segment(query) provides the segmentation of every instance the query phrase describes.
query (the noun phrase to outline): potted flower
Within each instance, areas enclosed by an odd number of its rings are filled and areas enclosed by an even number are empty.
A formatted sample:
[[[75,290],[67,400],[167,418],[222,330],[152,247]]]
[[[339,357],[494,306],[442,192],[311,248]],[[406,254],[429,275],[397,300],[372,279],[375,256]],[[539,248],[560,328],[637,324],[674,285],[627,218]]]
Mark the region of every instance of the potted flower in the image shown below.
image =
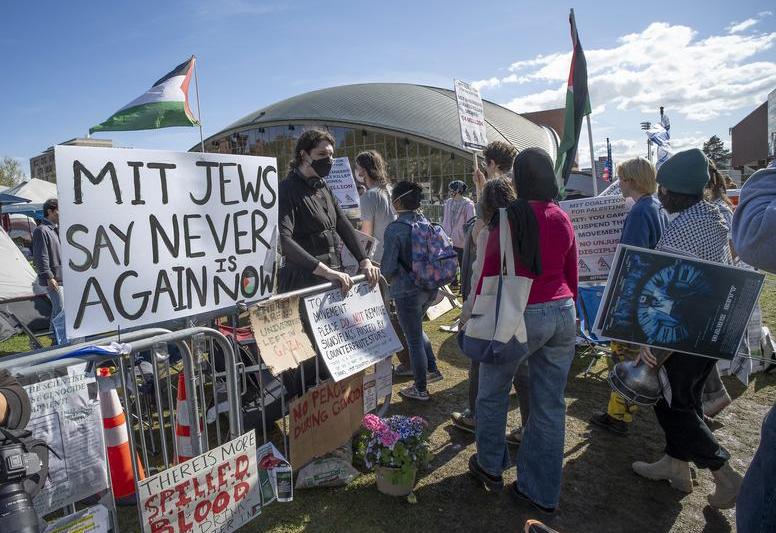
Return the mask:
[[[414,487],[418,466],[426,464],[428,459],[428,445],[427,422],[419,416],[408,417],[401,415],[396,415],[383,419],[373,414],[368,414],[363,417],[362,427],[357,437],[355,449],[356,455],[369,470],[376,469],[377,489],[382,493],[394,496],[407,496]]]

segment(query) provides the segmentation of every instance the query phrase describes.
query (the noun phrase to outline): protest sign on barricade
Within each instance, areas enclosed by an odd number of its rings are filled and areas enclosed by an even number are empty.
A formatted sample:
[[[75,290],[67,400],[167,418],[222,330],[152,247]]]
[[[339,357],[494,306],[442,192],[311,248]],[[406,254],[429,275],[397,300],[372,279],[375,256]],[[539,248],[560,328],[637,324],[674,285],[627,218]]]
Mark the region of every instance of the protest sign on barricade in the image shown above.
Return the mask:
[[[277,209],[277,167],[275,158],[246,156],[67,146],[56,146],[55,151],[60,218],[66,326],[68,337],[80,337],[120,328],[124,329],[229,307],[239,300],[255,301],[270,296],[273,287]]]
[[[333,289],[319,295],[306,297],[304,301],[309,321],[317,347],[334,380],[338,381],[357,373],[400,350],[402,346],[392,325],[378,286],[371,288],[367,282],[357,283],[344,298],[340,289]]]
[[[59,519],[54,522],[47,525],[44,533],[108,533],[110,525],[108,510],[104,505],[97,505],[79,511]]]
[[[764,282],[764,275],[758,272],[665,252],[619,245],[595,321],[594,330],[597,334],[617,340],[695,355],[730,360],[736,355]]]
[[[66,375],[24,386],[29,397],[31,406],[31,417],[27,427],[34,437],[47,443],[55,453],[49,453],[49,470],[45,485],[33,501],[36,512],[41,516],[88,497],[108,488],[107,465],[103,440],[100,403],[89,398],[88,387],[95,380],[86,374],[86,363],[68,366]]]
[[[458,111],[462,143],[464,147],[476,150],[481,150],[485,148],[487,144],[487,132],[483,105],[480,94],[478,89],[470,84],[460,80],[454,80],[454,84]]]
[[[291,463],[296,470],[312,459],[330,452],[347,442],[359,428],[364,414],[363,393],[363,378],[361,373],[339,382],[328,381],[309,390],[301,397],[291,403],[289,408],[290,420],[290,430],[289,434]]]
[[[303,328],[299,312],[299,301],[298,296],[254,306],[250,310],[250,321],[256,343],[263,361],[275,376],[286,370],[295,368],[303,361],[315,357],[316,353],[308,337]]]
[[[347,215],[353,218],[360,218],[360,199],[348,157],[334,158],[334,163],[329,173],[325,179],[327,185],[334,195],[340,206]]]
[[[578,260],[579,281],[603,280],[607,278],[621,236],[624,223],[630,209],[625,199],[620,196],[600,196],[560,202],[560,206],[569,216],[574,227],[579,255]]]
[[[141,514],[141,528],[147,533],[203,533],[217,531],[227,533],[237,529],[261,513],[261,497],[257,465],[255,430],[251,431],[235,439],[140,482],[138,503]]]
[[[364,414],[376,410],[379,399],[390,395],[392,390],[392,360],[388,358],[376,363],[374,373],[364,375],[363,381]]]

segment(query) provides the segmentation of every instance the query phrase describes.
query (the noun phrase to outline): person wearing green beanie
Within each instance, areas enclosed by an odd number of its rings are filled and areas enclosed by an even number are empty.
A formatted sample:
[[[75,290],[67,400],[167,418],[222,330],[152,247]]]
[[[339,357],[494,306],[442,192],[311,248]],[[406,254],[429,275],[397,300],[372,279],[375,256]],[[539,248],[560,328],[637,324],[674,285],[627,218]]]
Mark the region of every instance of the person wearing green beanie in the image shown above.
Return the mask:
[[[655,463],[636,462],[631,466],[637,474],[652,480],[667,480],[675,488],[684,492],[692,492],[693,486],[688,462],[693,461],[698,468],[711,470],[716,486],[714,493],[708,496],[709,504],[716,508],[725,509],[734,507],[742,477],[729,465],[730,454],[719,443],[703,419],[702,396],[703,385],[716,364],[716,360],[674,352],[663,365],[671,388],[671,404],[663,398],[653,408],[666,439],[665,455]],[[693,149],[677,153],[662,165],[657,174],[658,196],[665,210],[674,217],[665,230],[655,249],[725,264],[733,264],[728,238],[729,227],[717,207],[704,199],[704,188],[709,179],[707,159],[700,150]],[[649,348],[642,348],[638,359],[652,367],[657,363]]]

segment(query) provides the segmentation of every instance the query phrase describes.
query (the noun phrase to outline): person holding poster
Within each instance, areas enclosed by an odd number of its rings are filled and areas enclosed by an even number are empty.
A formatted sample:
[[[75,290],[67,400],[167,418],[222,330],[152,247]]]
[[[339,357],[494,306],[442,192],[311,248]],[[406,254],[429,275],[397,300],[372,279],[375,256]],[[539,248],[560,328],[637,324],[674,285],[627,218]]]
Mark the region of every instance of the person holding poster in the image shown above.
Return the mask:
[[[355,171],[357,182],[363,182],[367,189],[361,197],[361,231],[367,235],[375,237],[378,241],[373,257],[378,264],[382,261],[384,236],[385,228],[397,218],[391,204],[390,198],[391,190],[385,162],[380,154],[374,150],[369,150],[358,154],[355,160],[356,164]]]
[[[657,199],[653,196],[657,190],[655,167],[646,159],[639,157],[619,163],[617,173],[620,179],[620,190],[623,197],[632,199],[634,204],[625,220],[620,240],[621,244],[654,249],[661,237],[668,222],[668,216]],[[590,421],[594,424],[617,434],[626,435],[637,409],[636,405],[627,401],[616,392],[612,390],[606,412],[598,412],[591,417]],[[634,360],[638,355],[639,350],[638,346],[612,340],[611,346],[612,358],[606,359],[611,369],[617,363],[627,360]]]
[[[715,359],[674,352],[663,365],[670,388],[670,402],[662,397],[654,407],[659,424],[664,431],[666,442],[665,455],[655,463],[636,462],[631,466],[638,475],[653,480],[667,480],[675,489],[690,493],[693,489],[689,465],[690,460],[699,468],[711,470],[716,486],[715,492],[707,497],[711,507],[723,509],[733,508],[742,477],[729,465],[730,454],[719,443],[703,419],[702,391],[704,383],[716,365]],[[707,159],[699,149],[692,149],[676,153],[662,165],[657,174],[658,194],[664,209],[675,217],[666,228],[655,249],[696,257],[706,261],[733,264],[728,239],[728,228],[718,208],[704,199],[704,190],[709,178]],[[649,348],[642,347],[637,359],[653,367],[657,362]]]
[[[488,180],[481,194],[481,199],[479,205],[482,217],[489,223],[493,218],[500,208],[506,208],[516,199],[511,180],[505,176]],[[475,421],[476,403],[479,384],[479,362],[472,359],[470,363],[469,378],[469,408],[463,412],[455,412],[451,414],[452,423],[456,427],[474,434],[476,426]],[[530,385],[528,364],[525,362],[518,367],[513,380],[514,387],[518,396],[520,416],[524,427],[529,415],[530,405]],[[460,319],[462,329],[471,316],[476,288],[483,268],[483,254],[479,254],[475,260],[471,271],[470,292],[465,298]],[[487,245],[489,233],[488,224],[477,235],[477,247],[484,251]],[[506,438],[508,444],[519,445],[521,440],[522,428],[516,428],[509,433]]]
[[[281,250],[285,263],[279,270],[279,291],[284,292],[331,281],[341,285],[343,292],[347,292],[353,284],[350,276],[340,271],[341,266],[338,249],[340,239],[359,263],[360,271],[365,274],[373,287],[379,281],[379,269],[373,266],[359,243],[357,234],[324,181],[332,167],[335,141],[329,133],[311,128],[300,135],[295,148],[295,158],[291,161],[289,175],[279,184],[279,231]]]
[[[518,481],[509,488],[514,499],[529,503],[545,513],[554,513],[560,498],[565,432],[565,389],[569,370],[575,354],[576,316],[574,303],[578,287],[578,256],[574,229],[568,216],[554,201],[559,191],[551,157],[542,149],[530,148],[518,153],[513,166],[514,184],[518,199],[507,208],[511,229],[517,274],[533,279],[524,315],[528,350],[521,356],[504,353],[504,363],[481,363],[476,408],[476,454],[469,459],[470,474],[492,491],[503,487],[503,471],[512,463],[505,438],[510,386],[519,365],[525,361],[529,362],[530,414],[526,422],[517,456]],[[483,251],[483,270],[476,288],[478,298],[483,278],[501,273],[500,235],[497,216],[492,220],[486,247]]]
[[[462,195],[467,191],[467,186],[463,181],[457,180],[453,180],[448,187],[450,198],[445,202],[442,225],[444,230],[451,239],[454,247],[458,255],[459,268],[462,263],[463,247],[465,242],[464,227],[467,221],[475,216],[474,202]],[[459,282],[455,281],[452,285],[457,286]]]
[[[420,288],[411,277],[412,265],[412,223],[429,223],[419,211],[424,190],[419,184],[403,180],[392,189],[392,204],[398,215],[398,219],[387,226],[385,233],[385,246],[381,271],[390,284],[390,293],[395,302],[399,322],[406,339],[415,384],[401,390],[399,394],[405,398],[422,401],[429,401],[430,397],[426,384],[442,380],[443,376],[437,368],[435,356],[429,339],[422,327],[423,316],[435,299],[438,289],[429,290]]]

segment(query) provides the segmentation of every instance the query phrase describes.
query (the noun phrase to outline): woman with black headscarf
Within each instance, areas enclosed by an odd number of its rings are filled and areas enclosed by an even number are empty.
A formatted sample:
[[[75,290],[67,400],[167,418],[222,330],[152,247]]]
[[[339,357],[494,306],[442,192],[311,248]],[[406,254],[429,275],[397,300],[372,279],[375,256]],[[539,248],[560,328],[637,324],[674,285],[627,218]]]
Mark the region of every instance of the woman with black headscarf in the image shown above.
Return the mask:
[[[476,411],[476,436],[477,452],[469,461],[470,472],[490,490],[503,487],[502,471],[511,463],[505,440],[506,421],[509,404],[508,396],[514,374],[520,364],[527,361],[530,369],[530,415],[524,423],[522,439],[517,458],[518,480],[510,488],[510,494],[519,500],[526,501],[546,513],[553,513],[559,502],[565,432],[565,387],[574,352],[576,329],[575,300],[577,296],[577,250],[573,226],[565,212],[554,201],[559,192],[551,158],[541,149],[531,148],[518,153],[513,166],[513,177],[518,199],[507,208],[512,237],[517,274],[533,279],[525,314],[528,354],[503,364],[481,363]],[[479,294],[484,277],[498,275],[500,269],[499,224],[497,215],[491,223],[482,274],[476,290]]]

